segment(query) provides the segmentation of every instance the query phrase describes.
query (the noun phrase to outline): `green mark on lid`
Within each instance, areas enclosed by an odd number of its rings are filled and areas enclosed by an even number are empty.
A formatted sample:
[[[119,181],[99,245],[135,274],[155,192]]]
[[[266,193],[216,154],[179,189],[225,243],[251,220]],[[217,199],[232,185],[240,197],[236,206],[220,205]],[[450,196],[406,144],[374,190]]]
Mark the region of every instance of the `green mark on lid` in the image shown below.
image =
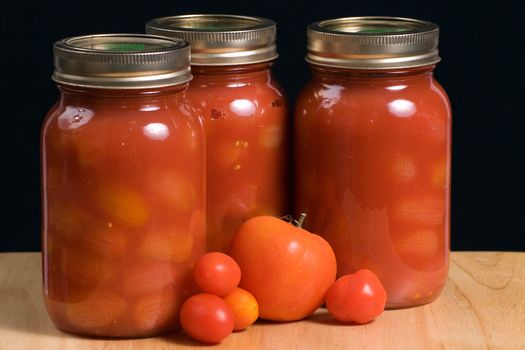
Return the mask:
[[[410,28],[394,27],[378,27],[374,28],[366,28],[360,29],[356,31],[357,33],[368,34],[384,34],[401,32],[405,32],[410,30]]]
[[[226,31],[241,30],[249,28],[257,24],[255,21],[235,18],[235,19],[218,17],[219,18],[206,18],[202,19],[198,18],[180,19],[175,20],[169,23],[173,29],[191,29],[207,31]]]
[[[142,43],[107,43],[102,45],[101,49],[107,50],[110,51],[120,51],[124,52],[133,51],[142,51],[146,49],[146,44]]]

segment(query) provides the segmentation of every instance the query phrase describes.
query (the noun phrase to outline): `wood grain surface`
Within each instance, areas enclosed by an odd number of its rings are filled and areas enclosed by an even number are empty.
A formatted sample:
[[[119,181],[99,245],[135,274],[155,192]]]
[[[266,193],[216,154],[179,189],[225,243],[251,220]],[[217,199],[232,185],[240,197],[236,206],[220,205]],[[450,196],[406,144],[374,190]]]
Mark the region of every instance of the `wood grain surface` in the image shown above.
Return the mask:
[[[217,346],[204,346],[190,340],[181,332],[155,338],[114,340],[82,338],[62,332],[54,327],[46,313],[42,299],[40,253],[0,253],[0,349],[45,349],[105,350],[114,349],[180,349],[199,347],[226,349],[416,349],[505,349],[514,350],[525,349],[525,253],[471,252],[454,252],[452,258],[449,279],[442,295],[432,304],[416,308],[386,311],[379,319],[365,326],[343,325],[334,322],[323,308],[307,319],[299,322],[280,324],[260,321],[245,331],[233,334]]]

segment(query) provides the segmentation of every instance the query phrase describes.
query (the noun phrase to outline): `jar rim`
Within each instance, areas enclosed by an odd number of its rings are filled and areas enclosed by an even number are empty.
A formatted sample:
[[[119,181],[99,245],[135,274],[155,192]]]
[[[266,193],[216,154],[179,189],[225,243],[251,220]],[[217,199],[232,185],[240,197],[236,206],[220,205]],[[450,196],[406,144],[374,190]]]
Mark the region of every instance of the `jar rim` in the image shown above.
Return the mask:
[[[439,28],[436,24],[426,21],[400,17],[366,16],[364,17],[349,17],[324,20],[312,23],[307,28],[307,52],[306,60],[313,64],[345,68],[368,69],[385,69],[408,68],[435,64],[440,61],[438,50]]]
[[[52,78],[58,83],[77,86],[103,88],[136,89],[167,86],[181,84],[191,80],[191,76],[189,64],[190,59],[189,44],[183,40],[142,34],[122,34],[100,34],[71,37],[59,40],[54,45],[54,62],[55,70]]]
[[[146,23],[146,33],[174,38],[182,38],[191,43],[191,65],[233,65],[259,63],[273,60],[278,57],[276,46],[276,23],[270,19],[259,17],[224,14],[188,14],[155,18]]]

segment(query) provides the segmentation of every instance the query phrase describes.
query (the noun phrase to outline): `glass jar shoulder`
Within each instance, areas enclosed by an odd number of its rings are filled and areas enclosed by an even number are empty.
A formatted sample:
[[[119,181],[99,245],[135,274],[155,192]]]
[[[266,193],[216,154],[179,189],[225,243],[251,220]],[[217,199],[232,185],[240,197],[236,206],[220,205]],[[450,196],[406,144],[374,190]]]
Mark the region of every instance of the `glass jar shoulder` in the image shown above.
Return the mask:
[[[282,118],[286,114],[287,106],[287,101],[282,88],[278,82],[270,75],[266,77],[249,78],[235,77],[220,80],[204,76],[198,76],[190,84],[187,95],[191,104],[201,112],[206,119],[222,119],[239,118],[246,121],[246,117],[255,117]]]
[[[108,137],[122,135],[132,136],[159,141],[168,140],[170,136],[179,132],[181,128],[200,128],[201,123],[198,113],[184,97],[171,95],[143,98],[118,97],[70,96],[64,93],[59,100],[49,111],[44,122],[42,130],[43,136],[49,133],[57,133],[74,136],[86,132],[90,133],[92,137]]]
[[[54,164],[60,168],[64,166],[75,168],[74,173],[83,174],[94,174],[105,177],[115,171],[137,175],[153,169],[171,169],[204,157],[204,132],[202,122],[198,115],[184,99],[170,95],[144,99],[96,98],[63,95],[48,114],[42,129],[41,146],[42,158],[45,162]],[[184,148],[187,152],[173,152]]]
[[[379,78],[347,79],[324,79],[314,78],[302,90],[298,99],[296,111],[297,116],[313,114],[320,116],[344,117],[346,121],[353,116],[376,115],[395,117],[410,117],[418,114],[433,113],[441,115],[446,118],[450,118],[450,105],[446,93],[436,80],[429,75],[418,79],[410,78],[404,79],[400,78],[388,79]]]

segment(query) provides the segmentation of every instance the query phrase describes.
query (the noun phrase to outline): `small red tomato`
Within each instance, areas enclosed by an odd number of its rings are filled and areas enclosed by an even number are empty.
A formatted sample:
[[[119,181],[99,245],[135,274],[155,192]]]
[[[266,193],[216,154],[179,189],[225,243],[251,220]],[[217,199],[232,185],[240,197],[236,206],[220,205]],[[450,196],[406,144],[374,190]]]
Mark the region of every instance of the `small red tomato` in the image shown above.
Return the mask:
[[[192,296],[185,301],[180,310],[180,320],[182,328],[191,338],[204,343],[215,344],[220,342],[233,332],[234,325],[234,320],[232,311],[225,301],[219,297],[208,293],[201,293]]]
[[[371,270],[363,269],[351,274],[345,275],[336,280],[329,289],[326,295],[326,306],[331,315],[340,322],[354,322],[362,324],[367,323],[371,321],[383,312],[387,300],[386,292],[382,284],[375,274]]]
[[[219,296],[225,296],[232,292],[239,284],[241,277],[241,270],[235,260],[226,254],[218,252],[212,252],[203,255],[197,262],[194,268],[193,273],[194,280],[197,286],[201,291]]]

